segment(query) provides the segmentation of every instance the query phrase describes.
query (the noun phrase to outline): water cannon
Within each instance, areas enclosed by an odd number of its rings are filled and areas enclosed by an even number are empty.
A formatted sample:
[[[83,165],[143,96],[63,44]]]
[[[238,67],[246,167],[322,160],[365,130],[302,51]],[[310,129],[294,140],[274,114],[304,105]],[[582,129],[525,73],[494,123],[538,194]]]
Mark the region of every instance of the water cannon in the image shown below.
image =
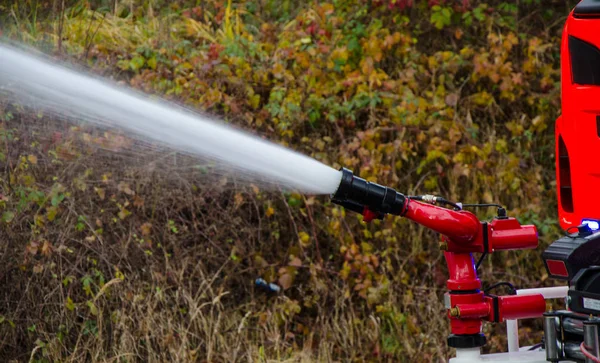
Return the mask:
[[[486,342],[486,337],[481,333],[482,321],[501,322],[512,319],[542,317],[547,306],[542,294],[497,296],[482,290],[482,285],[477,273],[477,268],[482,261],[484,256],[495,251],[506,250],[535,249],[538,244],[538,235],[536,227],[532,225],[522,225],[514,218],[507,216],[506,209],[498,205],[479,204],[475,205],[454,203],[442,197],[429,195],[415,196],[407,196],[398,192],[392,188],[373,183],[354,175],[352,171],[341,168],[342,177],[338,188],[331,196],[332,202],[352,211],[362,214],[365,222],[383,218],[388,214],[404,217],[441,234],[440,248],[444,253],[450,275],[446,285],[449,290],[444,301],[451,324],[451,334],[448,339],[449,346],[460,349],[469,349],[483,346]],[[498,215],[489,222],[481,221],[471,212],[462,209],[468,206],[498,206]],[[472,253],[481,253],[482,257],[476,265]],[[452,208],[445,208],[440,205],[446,205]]]
[[[381,219],[387,214],[405,217],[443,235],[446,244],[442,246],[444,250],[452,252],[475,253],[489,253],[500,250],[509,250],[532,249],[536,248],[538,243],[537,228],[532,225],[522,225],[514,218],[508,217],[504,208],[495,204],[478,204],[474,205],[454,203],[442,197],[430,195],[412,196],[405,196],[392,188],[373,183],[354,175],[352,171],[342,167],[342,177],[338,188],[331,196],[332,202],[352,211],[362,214],[365,222],[369,222],[375,219]],[[481,222],[472,212],[461,209],[465,206],[498,206],[498,215],[490,222]],[[451,205],[452,209],[442,207],[439,205]]]

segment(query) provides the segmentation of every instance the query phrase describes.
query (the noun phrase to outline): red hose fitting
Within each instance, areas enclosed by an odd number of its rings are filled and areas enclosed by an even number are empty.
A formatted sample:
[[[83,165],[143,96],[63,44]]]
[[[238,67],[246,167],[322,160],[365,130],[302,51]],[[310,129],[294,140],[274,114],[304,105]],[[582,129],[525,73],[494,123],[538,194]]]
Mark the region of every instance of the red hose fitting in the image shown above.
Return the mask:
[[[498,296],[489,295],[485,297],[485,301],[490,307],[490,314],[486,320],[494,322],[502,322],[506,320],[533,318],[542,317],[546,310],[546,303],[544,297],[540,294],[535,295],[520,295]]]
[[[476,318],[478,319],[485,318],[490,315],[490,305],[485,302],[474,304],[458,304],[453,308],[454,310],[451,309],[450,314],[451,316],[455,315],[463,319],[471,319]]]

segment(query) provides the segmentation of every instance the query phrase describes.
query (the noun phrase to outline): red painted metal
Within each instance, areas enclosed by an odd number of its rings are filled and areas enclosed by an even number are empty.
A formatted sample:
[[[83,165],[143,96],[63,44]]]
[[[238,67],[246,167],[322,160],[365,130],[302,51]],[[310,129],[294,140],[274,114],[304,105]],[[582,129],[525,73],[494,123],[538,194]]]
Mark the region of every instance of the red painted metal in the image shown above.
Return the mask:
[[[535,295],[519,295],[499,296],[497,297],[498,309],[498,316],[494,316],[494,298],[489,296],[485,296],[485,301],[490,307],[490,314],[485,320],[502,322],[506,320],[533,318],[541,317],[546,310],[546,303],[544,297],[540,294]]]
[[[449,277],[447,281],[447,289],[457,291],[477,290],[481,288],[481,283],[476,273],[472,254],[466,253],[461,253],[445,252],[445,257],[449,272]]]
[[[458,253],[491,252],[498,250],[507,250],[530,249],[536,248],[538,243],[538,236],[536,227],[532,225],[523,226],[514,218],[495,219],[485,227],[474,214],[468,211],[457,211],[412,200],[407,206],[406,217],[445,236],[448,246],[447,251]],[[483,228],[487,228],[487,250],[484,238]]]
[[[515,295],[503,296],[485,296],[482,302],[476,303],[457,303],[454,307],[459,310],[459,319],[481,319],[491,321],[503,322],[507,320],[533,318],[541,317],[546,309],[545,298],[540,294],[535,295],[527,295],[519,296]],[[494,304],[498,304],[496,309]],[[495,315],[497,310],[498,316]]]
[[[461,319],[472,318],[478,318],[476,319],[487,318],[491,314],[490,310],[491,308],[490,304],[486,302],[482,302],[475,304],[457,304],[455,307],[459,310]]]
[[[457,317],[451,316],[448,310],[448,317],[450,318],[451,326],[451,330],[453,334],[458,334],[467,335],[480,333],[482,325],[482,316],[464,316]],[[456,307],[457,305],[474,306],[481,304],[483,304],[484,298],[483,293],[476,289],[473,293],[469,294],[465,293],[461,294],[456,294],[450,293],[450,303],[452,307]]]
[[[533,249],[537,248],[538,242],[538,237],[537,228],[533,225],[526,225],[522,226],[515,218],[508,218],[504,219],[494,219],[489,225],[489,244],[492,251],[505,250],[510,250]]]
[[[562,103],[562,115],[556,121],[555,127],[556,149],[556,173],[559,204],[559,218],[560,224],[564,229],[581,224],[582,219],[595,219],[600,220],[600,195],[596,188],[600,183],[600,163],[596,162],[600,147],[600,139],[596,117],[600,115],[600,86],[578,85],[573,82],[572,64],[569,49],[569,36],[575,37],[600,49],[600,32],[598,32],[598,19],[575,18],[571,12],[567,20],[563,31],[561,47]]]
[[[461,335],[480,334],[483,320],[495,321],[495,311],[499,312],[499,319],[541,316],[545,309],[545,302],[541,295],[523,297],[519,296],[500,296],[495,300],[485,296],[481,290],[481,282],[477,276],[472,253],[477,252],[492,252],[496,250],[507,250],[535,248],[539,242],[536,226],[522,226],[515,218],[498,218],[487,224],[481,223],[473,213],[466,211],[456,211],[416,201],[407,202],[405,217],[442,234],[447,250],[444,255],[448,266],[449,277],[447,281],[450,303],[448,314],[451,321],[452,334]],[[457,317],[450,314],[451,308],[458,308],[460,313]],[[498,302],[498,309],[494,309],[494,300]]]
[[[477,334],[481,332],[482,324],[482,318],[454,318],[450,317],[450,326],[452,334],[461,335],[470,335]]]
[[[414,221],[428,228],[438,232],[456,242],[462,244],[468,244],[474,241],[480,233],[481,228],[479,220],[474,214],[467,211],[456,211],[429,204],[416,201],[410,201],[407,206],[405,217]]]
[[[468,253],[461,253],[445,252],[445,258],[448,266],[449,274],[449,278],[447,281],[447,286],[450,291],[449,295],[450,299],[450,307],[454,307],[458,304],[479,304],[483,303],[483,292],[480,291],[481,283],[476,273],[472,254]],[[481,317],[452,317],[448,314],[451,320],[451,332],[454,334],[477,334],[481,331],[482,323]]]
[[[379,217],[378,213],[376,213],[365,207],[363,211],[363,221],[367,223],[368,223],[375,219]]]

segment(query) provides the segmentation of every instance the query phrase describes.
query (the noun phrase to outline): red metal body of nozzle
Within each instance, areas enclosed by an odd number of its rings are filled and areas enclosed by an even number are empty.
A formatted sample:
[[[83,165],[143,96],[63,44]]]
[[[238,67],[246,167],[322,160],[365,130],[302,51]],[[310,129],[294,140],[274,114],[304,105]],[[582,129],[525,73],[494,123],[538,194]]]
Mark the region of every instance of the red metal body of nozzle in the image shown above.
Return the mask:
[[[421,202],[407,200],[405,217],[442,234],[444,238],[441,246],[444,250],[449,272],[447,283],[449,291],[446,298],[446,305],[451,322],[451,332],[456,335],[472,335],[481,333],[482,320],[498,322],[508,319],[517,319],[539,317],[545,312],[546,305],[542,295],[516,296],[502,296],[484,295],[475,267],[472,253],[489,253],[500,250],[536,249],[538,242],[537,228],[531,225],[522,226],[516,219],[507,217],[497,218],[489,223],[479,221],[473,213],[466,211],[456,211]]]
[[[542,316],[545,309],[545,302],[542,295],[522,296],[499,296],[485,295],[481,290],[481,285],[473,260],[473,253],[489,253],[499,250],[511,250],[536,248],[538,241],[536,226],[522,226],[516,219],[506,217],[504,209],[499,208],[498,216],[489,223],[479,221],[473,213],[461,210],[453,210],[421,202],[416,199],[434,203],[438,201],[448,203],[444,199],[433,196],[408,197],[390,188],[366,180],[353,175],[352,171],[342,168],[340,184],[332,196],[332,202],[340,205],[347,209],[363,214],[365,221],[382,218],[386,214],[403,216],[442,234],[444,238],[441,246],[444,251],[450,276],[447,282],[448,291],[446,305],[451,321],[451,328],[453,335],[449,336],[448,345],[458,348],[468,348],[482,346],[486,342],[481,332],[482,320],[499,321],[506,319]]]

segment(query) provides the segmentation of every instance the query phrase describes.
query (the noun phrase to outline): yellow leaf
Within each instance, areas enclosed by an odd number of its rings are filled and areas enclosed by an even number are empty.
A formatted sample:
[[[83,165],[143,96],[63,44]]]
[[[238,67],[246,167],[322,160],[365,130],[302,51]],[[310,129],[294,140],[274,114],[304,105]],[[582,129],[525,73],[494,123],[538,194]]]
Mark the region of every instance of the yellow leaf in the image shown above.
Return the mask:
[[[269,264],[268,263],[262,256],[258,255],[257,254],[254,258],[254,260],[258,267],[263,268],[268,267]]]
[[[115,278],[122,280],[126,279],[125,278],[124,274],[120,271],[121,270],[116,269],[115,276]]]
[[[509,152],[508,151],[508,146],[506,140],[502,139],[498,139],[495,146],[496,151],[503,153]]]
[[[305,232],[299,232],[299,236],[300,242],[302,245],[306,247],[306,246],[310,245],[310,236]]]
[[[78,189],[81,191],[86,191],[87,187],[87,185],[85,181],[83,179],[79,178],[75,178],[73,181],[73,185]]]
[[[250,106],[254,109],[258,109],[260,105],[260,99],[261,101],[260,95],[251,95],[249,101]]]
[[[97,193],[101,200],[104,200],[105,198],[105,190],[102,188],[100,188],[94,187],[95,192]]]
[[[27,158],[28,161],[32,164],[37,164],[38,159],[37,158],[35,155],[29,155]]]
[[[90,310],[90,312],[93,316],[97,316],[98,314],[98,309],[95,304],[91,301],[88,301],[87,304]]]
[[[273,67],[273,68],[272,72],[274,77],[278,78],[282,78],[284,70],[285,70],[282,64],[280,63],[276,63]]]
[[[147,63],[150,68],[154,70],[156,69],[157,63],[156,57],[151,57],[153,58],[148,59]]]
[[[265,213],[267,217],[271,217],[274,213],[274,209],[272,207],[268,207]]]
[[[349,58],[349,53],[347,49],[348,48],[342,47],[344,48],[338,48],[334,49],[332,53],[330,58],[335,61],[336,60],[340,60],[344,62]]]
[[[374,70],[373,58],[369,57],[366,57],[368,58],[362,60],[361,63],[361,69],[364,75],[370,75]]]
[[[235,208],[239,208],[244,202],[244,198],[242,194],[240,193],[236,193],[234,197],[234,204]]]
[[[46,218],[47,216],[48,221],[52,222],[56,217],[58,211],[57,207],[48,207],[46,211],[47,213]]]
[[[75,309],[75,305],[71,297],[68,297],[65,305],[66,307],[69,311],[73,311]]]
[[[127,210],[128,209],[123,208],[118,214],[119,218],[123,220],[124,219],[132,213]]]

